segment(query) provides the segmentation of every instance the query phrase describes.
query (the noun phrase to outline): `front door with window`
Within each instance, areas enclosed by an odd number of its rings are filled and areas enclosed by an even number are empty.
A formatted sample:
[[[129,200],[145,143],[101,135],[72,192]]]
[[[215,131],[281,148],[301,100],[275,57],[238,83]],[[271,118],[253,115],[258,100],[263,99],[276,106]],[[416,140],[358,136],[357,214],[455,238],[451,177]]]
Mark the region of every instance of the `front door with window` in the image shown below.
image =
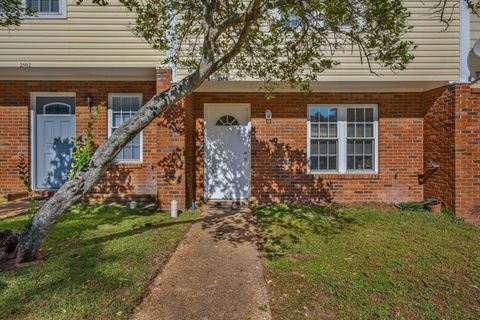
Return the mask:
[[[247,104],[206,104],[205,109],[205,195],[206,199],[216,199],[233,200],[248,199],[250,194],[250,106]]]
[[[35,168],[34,187],[37,189],[58,189],[66,182],[71,166],[71,156],[74,145],[72,137],[75,137],[75,96],[37,96],[34,98],[35,126],[34,136],[35,146],[35,160],[34,164]]]

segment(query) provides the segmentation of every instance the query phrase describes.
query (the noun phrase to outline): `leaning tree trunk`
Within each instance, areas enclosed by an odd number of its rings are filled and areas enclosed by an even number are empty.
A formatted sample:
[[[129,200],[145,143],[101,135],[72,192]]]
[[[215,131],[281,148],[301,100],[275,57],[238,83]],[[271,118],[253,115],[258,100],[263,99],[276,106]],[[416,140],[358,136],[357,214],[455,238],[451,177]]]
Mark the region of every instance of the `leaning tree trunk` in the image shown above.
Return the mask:
[[[236,43],[222,56],[215,58],[215,41],[221,33],[221,28],[213,27],[213,12],[210,6],[213,2],[205,8],[206,25],[203,53],[198,68],[190,75],[174,86],[156,95],[123,125],[114,131],[110,138],[99,147],[92,157],[89,166],[85,171],[77,172],[73,179],[64,184],[54,195],[34,216],[26,229],[22,231],[16,250],[16,262],[18,263],[35,259],[38,250],[52,226],[60,219],[68,208],[82,198],[102,176],[108,165],[126,144],[131,140],[165,109],[174,105],[197,88],[212,74],[225,65],[240,52],[242,46],[245,42],[254,21],[263,12],[258,10],[261,2],[257,0],[251,2],[243,17],[237,21],[244,23]]]
[[[109,139],[101,145],[93,155],[88,168],[84,171],[76,173],[73,179],[68,181],[47,201],[43,207],[36,212],[29,224],[21,233],[17,245],[15,259],[17,263],[29,261],[35,259],[38,251],[46,236],[55,223],[60,219],[69,207],[79,201],[93,186],[101,177],[105,170],[121,149],[163,111],[169,107],[173,106],[183,98],[195,90],[211,73],[212,65],[199,69],[176,85],[156,95],[123,125],[115,131]]]

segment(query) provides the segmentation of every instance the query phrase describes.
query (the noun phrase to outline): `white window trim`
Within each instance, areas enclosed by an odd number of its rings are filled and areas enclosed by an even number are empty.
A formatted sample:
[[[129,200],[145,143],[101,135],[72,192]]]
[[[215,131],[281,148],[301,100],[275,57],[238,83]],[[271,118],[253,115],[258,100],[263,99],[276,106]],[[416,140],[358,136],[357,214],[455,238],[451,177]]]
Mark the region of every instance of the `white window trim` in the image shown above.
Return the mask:
[[[37,12],[33,15],[31,16],[27,16],[27,15],[22,18],[27,19],[66,19],[67,17],[67,4],[68,0],[59,0],[59,12],[57,13],[47,13]],[[27,0],[22,0],[24,8],[27,4]]]
[[[378,156],[379,152],[378,144],[379,140],[378,121],[378,104],[307,104],[307,173],[310,174],[378,174],[379,168]],[[374,168],[371,170],[347,170],[347,143],[346,130],[347,126],[346,113],[347,108],[373,108],[374,112],[373,128],[374,132]],[[328,107],[333,108],[337,108],[337,142],[338,140],[337,170],[311,170],[310,165],[310,148],[311,132],[310,109],[315,108],[324,108]]]
[[[113,97],[136,97],[140,98],[140,106],[144,105],[143,104],[143,93],[109,93],[108,96],[108,137],[110,137],[112,133],[113,116],[113,112],[112,108],[113,104]],[[122,160],[116,159],[112,162],[119,164],[139,164],[143,163],[143,131],[140,132],[140,160]]]

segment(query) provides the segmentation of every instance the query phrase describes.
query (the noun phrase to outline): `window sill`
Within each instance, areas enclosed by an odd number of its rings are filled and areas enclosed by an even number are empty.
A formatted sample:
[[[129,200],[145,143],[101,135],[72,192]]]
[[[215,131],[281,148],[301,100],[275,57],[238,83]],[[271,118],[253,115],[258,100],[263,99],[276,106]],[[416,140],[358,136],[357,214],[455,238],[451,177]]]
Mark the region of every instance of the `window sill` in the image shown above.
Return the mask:
[[[65,14],[36,14],[38,15],[30,16],[24,16],[23,19],[26,20],[48,20],[46,19],[53,20],[51,19],[56,20],[67,19],[67,15]]]
[[[351,173],[322,172],[309,172],[310,175],[313,175],[323,179],[340,180],[375,180],[379,179],[379,174],[374,172],[367,172]]]
[[[139,168],[140,168],[143,166],[143,162],[141,161],[114,161],[113,164],[114,165],[118,167]]]

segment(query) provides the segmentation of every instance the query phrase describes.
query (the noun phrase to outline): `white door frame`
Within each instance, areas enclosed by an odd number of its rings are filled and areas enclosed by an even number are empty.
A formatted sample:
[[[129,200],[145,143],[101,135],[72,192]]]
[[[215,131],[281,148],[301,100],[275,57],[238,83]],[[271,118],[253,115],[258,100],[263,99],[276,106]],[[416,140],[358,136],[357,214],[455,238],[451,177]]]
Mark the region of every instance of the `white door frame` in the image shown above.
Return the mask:
[[[252,130],[251,119],[251,103],[205,103],[203,108],[204,116],[203,126],[204,134],[203,132],[204,139],[203,158],[204,166],[203,170],[204,180],[204,199],[209,200],[207,192],[208,188],[207,183],[207,166],[205,154],[206,153],[205,142],[207,139],[207,132],[206,128],[207,124],[208,117],[207,109],[217,107],[247,107],[248,111],[248,129],[249,135],[250,145],[247,151],[247,155],[248,165],[247,164],[249,178],[248,180],[249,182],[247,195],[247,199],[237,199],[240,200],[249,200],[251,197],[251,186],[252,182],[251,175],[252,170],[251,169],[251,134]]]
[[[38,97],[72,97],[76,98],[76,92],[30,92],[30,148],[31,152],[30,161],[30,170],[31,186],[33,190],[51,190],[49,189],[40,189],[36,188],[36,170],[37,152],[37,148],[36,146],[37,142],[35,133],[37,128],[36,117],[36,101]],[[75,114],[73,115],[76,123],[76,115],[77,111],[75,106]]]

